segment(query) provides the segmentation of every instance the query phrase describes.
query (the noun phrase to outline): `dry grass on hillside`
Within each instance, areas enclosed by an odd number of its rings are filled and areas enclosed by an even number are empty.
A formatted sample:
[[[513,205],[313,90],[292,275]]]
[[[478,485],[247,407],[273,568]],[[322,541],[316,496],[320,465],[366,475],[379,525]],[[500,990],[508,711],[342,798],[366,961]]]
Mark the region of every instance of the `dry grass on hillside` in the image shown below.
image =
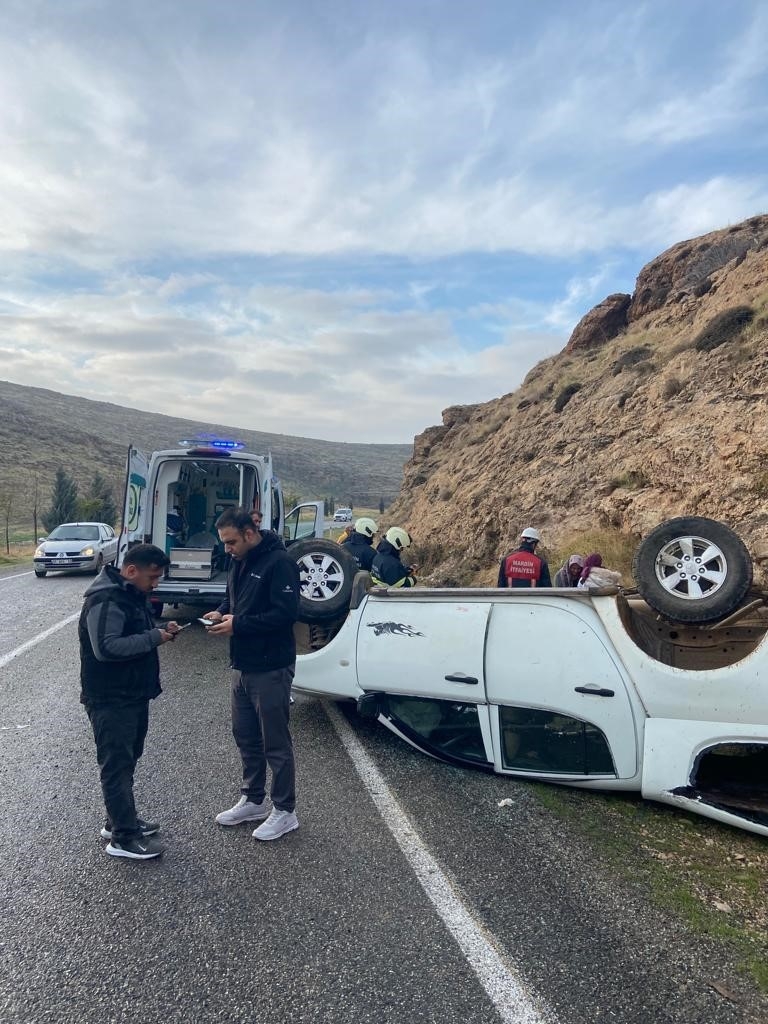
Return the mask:
[[[639,543],[639,538],[615,529],[594,529],[583,531],[574,531],[566,535],[559,541],[558,546],[549,552],[549,564],[554,579],[554,574],[571,554],[578,553],[586,555],[597,552],[602,555],[604,566],[622,573],[625,586],[632,586],[632,565],[634,554]]]

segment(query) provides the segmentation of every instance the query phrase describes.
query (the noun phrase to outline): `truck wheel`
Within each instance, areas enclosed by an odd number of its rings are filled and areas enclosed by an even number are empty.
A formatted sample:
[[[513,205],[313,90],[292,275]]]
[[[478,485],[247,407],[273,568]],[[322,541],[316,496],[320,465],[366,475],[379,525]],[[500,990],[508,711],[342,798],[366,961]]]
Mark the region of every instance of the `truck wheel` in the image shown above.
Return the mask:
[[[299,622],[320,623],[339,618],[348,610],[352,588],[352,582],[357,570],[357,565],[353,557],[341,546],[332,541],[321,539],[308,539],[295,542],[289,550],[299,569],[300,581]]]
[[[155,619],[160,619],[162,616],[164,607],[164,603],[160,601],[156,600],[150,600],[151,607],[153,615]]]
[[[36,578],[42,578],[46,577],[48,571],[44,570],[34,570]]]
[[[702,517],[680,517],[665,522],[651,532],[638,547],[633,564],[633,572],[640,594],[652,608],[668,619],[683,623],[709,623],[724,618],[740,606],[751,586],[753,575],[752,562],[748,551],[738,536],[722,523]]]

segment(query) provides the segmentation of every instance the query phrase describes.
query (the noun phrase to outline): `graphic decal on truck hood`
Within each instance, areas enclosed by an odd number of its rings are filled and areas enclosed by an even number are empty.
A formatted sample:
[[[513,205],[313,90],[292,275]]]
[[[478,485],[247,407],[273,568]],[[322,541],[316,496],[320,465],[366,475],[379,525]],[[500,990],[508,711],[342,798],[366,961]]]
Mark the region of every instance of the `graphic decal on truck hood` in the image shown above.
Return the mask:
[[[365,625],[373,629],[375,635],[389,634],[403,636],[424,636],[423,633],[415,630],[409,625],[393,622],[384,622],[376,623],[372,622]]]

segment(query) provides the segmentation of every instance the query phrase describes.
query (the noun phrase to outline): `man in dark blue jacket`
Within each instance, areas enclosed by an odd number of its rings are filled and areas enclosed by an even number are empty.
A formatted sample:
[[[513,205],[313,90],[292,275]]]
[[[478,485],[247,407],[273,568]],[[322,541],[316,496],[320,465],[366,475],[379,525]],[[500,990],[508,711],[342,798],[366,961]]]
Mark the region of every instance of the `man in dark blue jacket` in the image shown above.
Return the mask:
[[[415,586],[416,582],[415,572],[416,566],[404,565],[401,560],[401,552],[411,545],[411,537],[405,529],[396,526],[390,528],[378,546],[377,551],[372,564],[371,575],[375,585],[391,587],[406,588]]]
[[[360,570],[370,571],[376,553],[373,547],[373,538],[377,532],[378,526],[372,518],[366,517],[360,517],[355,522],[353,531],[341,544],[354,558]]]
[[[177,623],[170,622],[161,627],[155,625],[148,598],[169,562],[165,553],[154,545],[140,544],[129,549],[119,571],[107,565],[87,590],[78,628],[81,666],[81,701],[85,706],[94,734],[107,820],[100,834],[111,841],[105,850],[112,856],[141,860],[159,857],[164,848],[151,837],[160,826],[137,817],[133,791],[134,775],[137,763],[142,754],[147,731],[149,701],[160,694],[158,646],[174,639],[179,630]]]
[[[226,510],[215,523],[226,552],[232,556],[225,601],[207,617],[217,623],[208,629],[211,634],[229,637],[232,668],[232,730],[241,756],[243,771],[242,797],[234,806],[216,816],[217,823],[228,826],[250,821],[264,821],[252,834],[259,840],[273,840],[299,827],[295,809],[295,768],[292,739],[289,727],[290,690],[295,670],[296,651],[293,628],[299,614],[299,571],[277,534],[256,529],[250,514],[242,510]],[[265,792],[267,763],[272,771],[271,810]]]

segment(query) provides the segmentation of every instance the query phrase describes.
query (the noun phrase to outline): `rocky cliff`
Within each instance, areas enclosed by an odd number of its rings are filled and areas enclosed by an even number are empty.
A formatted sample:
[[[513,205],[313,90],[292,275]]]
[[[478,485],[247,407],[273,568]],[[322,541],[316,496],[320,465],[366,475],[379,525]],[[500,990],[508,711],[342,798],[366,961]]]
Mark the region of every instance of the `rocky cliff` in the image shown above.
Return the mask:
[[[633,295],[611,295],[582,319],[562,352],[535,365],[518,390],[485,404],[447,408],[442,425],[430,427],[415,439],[413,459],[407,464],[402,490],[387,518],[412,530],[418,554],[432,582],[481,583],[494,578],[494,564],[525,525],[539,526],[551,551],[567,536],[594,528],[616,529],[638,537],[667,517],[686,514],[708,515],[732,525],[758,557],[768,550],[768,218],[763,216],[675,245],[641,270]]]

